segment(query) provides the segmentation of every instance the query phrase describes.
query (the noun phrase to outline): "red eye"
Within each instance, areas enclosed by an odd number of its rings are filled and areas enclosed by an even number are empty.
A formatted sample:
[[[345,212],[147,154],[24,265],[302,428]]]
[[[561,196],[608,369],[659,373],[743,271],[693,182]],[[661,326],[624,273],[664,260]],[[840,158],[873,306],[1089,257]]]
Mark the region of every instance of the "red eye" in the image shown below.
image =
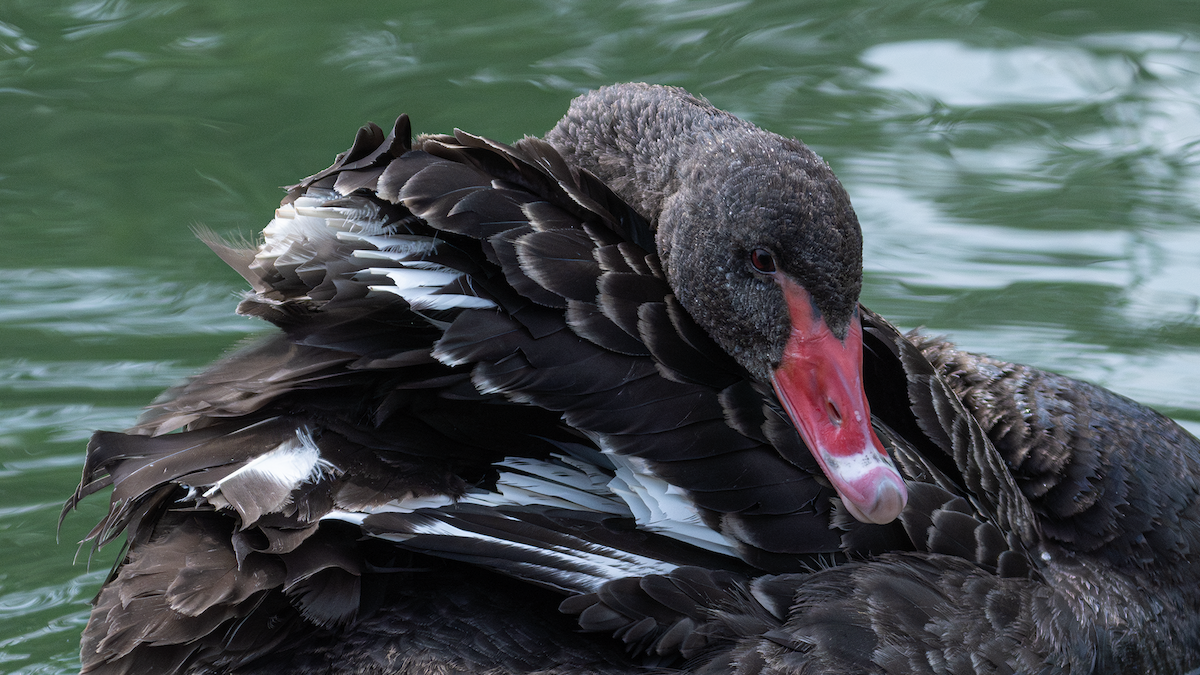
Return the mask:
[[[773,257],[769,252],[764,249],[756,249],[751,253],[750,260],[754,268],[760,272],[767,274],[772,274],[776,272],[776,265]]]

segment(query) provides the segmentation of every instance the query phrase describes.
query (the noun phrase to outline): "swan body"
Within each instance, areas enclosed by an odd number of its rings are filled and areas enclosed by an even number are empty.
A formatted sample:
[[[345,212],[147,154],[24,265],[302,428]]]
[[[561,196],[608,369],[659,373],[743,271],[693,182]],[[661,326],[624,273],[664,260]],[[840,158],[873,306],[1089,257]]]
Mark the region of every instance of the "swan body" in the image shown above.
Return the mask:
[[[332,166],[292,187],[256,250],[208,242],[251,286],[238,311],[273,322],[280,331],[234,352],[160,398],[131,430],[93,436],[80,487],[66,506],[111,485],[110,512],[88,537],[100,546],[126,533],[128,548],[97,598],[83,641],[84,673],[630,673],[652,668],[703,673],[1078,673],[1181,672],[1200,664],[1200,443],[1170,420],[1114,393],[1065,377],[958,351],[943,340],[903,334],[859,304],[862,240],[848,197],[826,165],[801,143],[765,132],[675,88],[619,84],[581,96],[549,135],[505,145],[465,133],[411,137],[406,116],[387,134],[371,124]]]

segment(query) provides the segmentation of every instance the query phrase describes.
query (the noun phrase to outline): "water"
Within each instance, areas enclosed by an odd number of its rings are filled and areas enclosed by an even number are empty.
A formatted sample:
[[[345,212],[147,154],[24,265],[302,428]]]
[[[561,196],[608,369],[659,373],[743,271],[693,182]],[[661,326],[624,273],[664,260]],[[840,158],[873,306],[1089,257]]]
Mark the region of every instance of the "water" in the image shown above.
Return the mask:
[[[847,0],[838,3],[701,0],[528,2],[445,0],[387,5],[317,2],[0,0],[0,552],[0,670],[15,673],[71,673],[88,603],[117,551],[76,555],[75,544],[103,512],[103,499],[88,500],[55,540],[59,504],[75,487],[89,430],[126,427],[156,393],[263,327],[231,315],[242,282],[192,237],[195,225],[251,236],[268,220],[284,186],[327,165],[366,119],[385,123],[407,111],[420,132],[460,128],[506,140],[546,131],[580,90],[616,81],[642,80],[681,85],[771,130],[802,138],[826,158],[848,186],[866,232],[867,304],[902,325],[953,335],[964,346],[1093,380],[1149,403],[1200,431],[1200,13],[1193,3]]]

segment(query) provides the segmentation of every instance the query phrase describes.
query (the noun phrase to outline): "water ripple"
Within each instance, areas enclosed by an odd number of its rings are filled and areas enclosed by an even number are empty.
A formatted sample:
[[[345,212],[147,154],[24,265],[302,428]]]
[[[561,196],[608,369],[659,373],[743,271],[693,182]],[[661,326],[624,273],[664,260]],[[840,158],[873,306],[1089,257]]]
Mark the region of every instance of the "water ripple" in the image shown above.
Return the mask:
[[[140,414],[141,409],[130,407],[105,407],[83,404],[65,404],[56,406],[31,406],[9,410],[0,409],[0,447],[21,447],[30,444],[31,439],[25,438],[29,433],[47,433],[49,442],[62,443],[86,441],[95,429],[121,429],[130,426]],[[81,462],[83,456],[75,456],[74,461]]]
[[[420,67],[420,62],[415,53],[414,44],[402,41],[390,30],[372,30],[353,33],[343,40],[341,49],[325,59],[327,63],[343,65],[348,68],[357,68],[377,79],[388,79],[412,73]]]
[[[1101,56],[1074,46],[1054,44],[1005,48],[980,48],[952,40],[924,40],[883,44],[868,49],[862,56],[863,63],[880,71],[866,83],[878,88],[927,96],[949,106],[971,107],[1103,100],[1130,86],[1137,75],[1136,67],[1117,55]]]
[[[172,13],[186,6],[181,2],[141,2],[134,4],[124,0],[84,0],[70,5],[66,10],[66,14],[72,19],[82,22],[71,26],[64,30],[63,37],[69,41],[76,41],[99,34],[115,32],[125,29],[132,23],[144,19],[158,17]]]
[[[106,576],[106,571],[94,571],[79,576],[69,583],[43,587],[0,594],[0,620],[8,620],[36,613],[46,609],[62,606],[86,598],[90,587]],[[23,638],[19,637],[0,641],[0,648],[19,643]]]
[[[183,366],[177,362],[133,361],[77,361],[37,362],[24,359],[0,359],[0,390],[24,391],[75,390],[81,389],[99,391],[128,391],[142,389],[159,390],[175,384],[195,372],[195,368]]]
[[[265,328],[264,324],[233,315],[232,308],[235,303],[231,288],[208,284],[193,286],[147,276],[144,272],[118,268],[85,268],[68,270],[8,269],[0,277],[0,295],[7,300],[0,308],[0,322],[8,328],[21,327],[45,330],[63,334],[186,335],[201,333],[247,333]]]

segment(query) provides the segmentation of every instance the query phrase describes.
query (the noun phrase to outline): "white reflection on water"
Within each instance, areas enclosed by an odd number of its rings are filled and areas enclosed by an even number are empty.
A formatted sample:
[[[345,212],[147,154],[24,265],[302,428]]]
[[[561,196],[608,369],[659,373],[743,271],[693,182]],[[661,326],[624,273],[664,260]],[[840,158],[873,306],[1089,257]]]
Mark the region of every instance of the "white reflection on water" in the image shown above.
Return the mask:
[[[339,51],[325,59],[326,63],[341,65],[347,68],[357,68],[377,79],[389,79],[413,73],[419,69],[421,65],[415,51],[413,43],[402,41],[392,30],[371,30],[347,35]]]
[[[1064,45],[1024,46],[1005,49],[983,49],[948,40],[925,40],[882,44],[868,49],[862,55],[862,62],[881,71],[866,83],[879,88],[911,92],[930,97],[950,106],[1010,105],[1016,103],[1056,103],[1084,100],[1094,101],[1111,96],[1133,83],[1137,67],[1116,55],[1102,57],[1077,47]]]
[[[22,359],[0,359],[0,390],[27,391],[68,390],[101,390],[124,391],[142,389],[162,389],[177,383],[195,372],[195,368],[172,362],[146,361],[79,361],[39,362]]]
[[[63,30],[63,37],[69,41],[77,41],[100,34],[119,31],[127,27],[133,22],[173,13],[185,6],[183,2],[144,2],[132,3],[125,0],[83,0],[66,6],[65,15],[78,22]]]
[[[98,569],[77,576],[63,584],[0,594],[0,619],[11,620],[52,608],[68,606],[86,607],[88,601],[108,573],[108,569]],[[65,631],[78,632],[86,622],[88,610],[82,609],[68,615],[58,617],[45,626],[25,635],[19,635],[0,641],[0,650],[20,645],[31,638]]]
[[[32,445],[30,436],[48,434],[48,441],[58,443],[86,442],[95,429],[122,429],[131,425],[142,411],[138,407],[104,407],[85,404],[65,404],[67,405],[31,406],[13,409],[0,409],[0,448],[10,447],[18,449]],[[72,461],[82,464],[83,454],[71,454]]]
[[[965,108],[1005,108],[1068,104],[1104,107],[1105,124],[1086,133],[1073,133],[1054,140],[1066,148],[1120,157],[1141,149],[1157,156],[1183,153],[1181,159],[1192,166],[1188,178],[1200,182],[1200,173],[1189,158],[1200,139],[1200,104],[1195,93],[1200,90],[1200,42],[1187,36],[1148,32],[1085,36],[1072,44],[1054,43],[1006,48],[984,48],[946,39],[878,44],[862,53],[861,61],[879,72],[863,81],[863,85],[929,99],[940,105]],[[1019,158],[1030,168],[1037,166],[1027,149],[1006,146],[987,153],[1000,164]],[[1200,206],[1200,191],[1194,190],[1182,194]]]
[[[1134,275],[1125,261],[1134,235],[1123,231],[1018,230],[998,225],[966,224],[942,212],[942,206],[907,189],[878,184],[866,183],[854,187],[853,202],[864,227],[864,257],[867,270],[887,274],[899,271],[907,281],[950,289],[999,288],[1018,282],[1081,282],[1123,287],[1131,283]]]
[[[7,327],[33,328],[63,334],[186,335],[202,333],[247,333],[265,328],[265,324],[235,315],[232,310],[236,302],[234,288],[208,284],[189,286],[147,275],[144,271],[115,268],[85,268],[58,270],[30,269],[9,269],[0,274],[0,296],[6,300],[0,307],[0,323]]]
[[[954,321],[936,306],[927,307],[932,314],[921,315],[913,290],[921,289],[942,299],[981,289],[1017,292],[1043,284],[1087,285],[1116,299],[1097,320],[1106,326],[1104,333],[1135,333],[1175,327],[1186,329],[1200,324],[1200,230],[1148,226],[1140,232],[1089,230],[1021,230],[990,224],[964,223],[942,212],[938,203],[919,198],[914,192],[891,187],[866,185],[855,191],[855,204],[865,228],[864,256],[866,269],[876,279],[893,279],[900,283],[894,290],[876,289],[916,308],[910,316],[892,315],[900,324],[928,324],[934,334],[949,330],[936,324],[938,315]],[[1140,354],[1132,343],[1118,348],[1088,341],[1109,338],[1075,333],[1086,327],[1077,319],[1062,327],[1051,313],[1042,317],[1049,325],[1030,323],[1030,317],[996,314],[975,316],[977,329],[965,329],[957,319],[949,337],[968,350],[992,354],[1002,359],[1045,367],[1101,385],[1152,406],[1200,411],[1200,388],[1195,386],[1195,373],[1200,372],[1200,353],[1185,346],[1173,349],[1169,341]]]
[[[1149,404],[1193,416],[1200,408],[1200,391],[1193,381],[1200,364],[1194,345],[1200,311],[1200,162],[1195,161],[1200,139],[1200,42],[1186,36],[1151,33],[1103,33],[1066,42],[1035,40],[1013,46],[981,47],[979,38],[882,43],[863,51],[860,61],[876,70],[862,84],[892,93],[877,112],[895,132],[884,146],[843,158],[838,170],[849,186],[864,229],[866,269],[877,286],[868,290],[902,311],[889,313],[900,323],[931,323],[931,333],[946,332],[965,348],[1052,369],[1092,381]],[[1055,307],[1074,316],[1057,317]],[[1009,124],[1027,131],[1013,134]]]
[[[38,48],[38,43],[27,36],[22,29],[12,24],[0,20],[0,50],[11,54],[31,52]]]

